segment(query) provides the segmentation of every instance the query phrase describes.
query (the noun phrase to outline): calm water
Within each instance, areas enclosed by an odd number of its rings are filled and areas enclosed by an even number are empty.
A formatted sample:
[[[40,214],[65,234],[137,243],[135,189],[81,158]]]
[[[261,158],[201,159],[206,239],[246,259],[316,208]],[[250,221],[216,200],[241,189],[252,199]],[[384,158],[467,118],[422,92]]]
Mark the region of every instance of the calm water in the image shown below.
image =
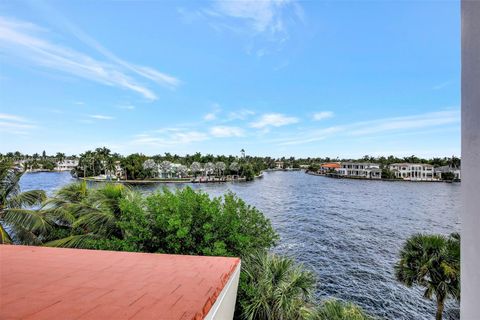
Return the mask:
[[[335,297],[356,302],[370,312],[387,319],[434,319],[435,304],[423,299],[420,289],[408,289],[396,282],[393,275],[393,266],[402,243],[413,233],[420,232],[448,234],[459,230],[460,184],[395,182],[344,180],[307,175],[301,172],[272,172],[264,174],[264,178],[248,183],[214,184],[195,184],[191,186],[217,196],[230,189],[247,202],[257,207],[271,220],[281,239],[275,251],[288,255],[305,264],[317,273],[320,284],[317,291],[320,297]],[[21,182],[23,190],[37,188],[46,190],[50,193],[61,186],[73,181],[68,173],[36,173],[24,175]],[[445,318],[458,319],[458,306],[454,303],[448,303]],[[155,190],[163,185],[148,185],[140,188],[146,191]],[[185,185],[169,185],[174,189]]]

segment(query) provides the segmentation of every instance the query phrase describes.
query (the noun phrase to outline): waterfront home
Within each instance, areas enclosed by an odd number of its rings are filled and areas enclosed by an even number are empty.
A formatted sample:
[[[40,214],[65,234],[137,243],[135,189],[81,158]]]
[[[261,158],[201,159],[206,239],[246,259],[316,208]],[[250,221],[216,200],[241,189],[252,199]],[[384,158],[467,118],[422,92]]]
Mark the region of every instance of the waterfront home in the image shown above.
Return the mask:
[[[329,163],[325,163],[321,164],[319,169],[318,172],[318,173],[323,174],[329,173],[336,172],[336,170],[341,168],[341,164],[338,162],[331,162]]]
[[[443,166],[434,168],[434,175],[437,179],[441,180],[444,178],[441,176],[446,174],[444,173],[450,173],[453,175],[453,179],[456,180],[460,180],[461,178],[461,172],[460,168],[449,166],[451,165],[446,165],[448,166]]]
[[[434,166],[429,164],[419,163],[396,163],[389,165],[389,169],[394,173],[396,178],[411,181],[431,181],[436,180],[434,173]]]
[[[284,162],[282,161],[276,161],[275,164],[275,169],[282,170],[284,169]]]
[[[375,163],[363,162],[341,162],[341,167],[336,169],[335,168],[336,173],[340,176],[355,178],[377,179],[381,179],[381,172],[380,165]]]
[[[62,161],[58,161],[56,162],[55,171],[70,171],[74,169],[78,166],[79,160],[77,159],[65,159]]]
[[[2,287],[0,294],[0,319],[133,319],[184,319],[229,320],[233,318],[241,264],[240,259],[236,258],[122,252],[7,245],[0,245],[0,276]]]

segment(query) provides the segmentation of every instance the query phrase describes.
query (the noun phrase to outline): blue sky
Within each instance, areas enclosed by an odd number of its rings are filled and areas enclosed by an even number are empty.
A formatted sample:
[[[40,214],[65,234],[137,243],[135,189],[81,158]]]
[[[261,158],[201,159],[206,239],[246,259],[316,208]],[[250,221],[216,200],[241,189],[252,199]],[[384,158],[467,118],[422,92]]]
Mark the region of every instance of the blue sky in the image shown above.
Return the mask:
[[[460,154],[460,6],[458,1],[293,1],[44,1],[4,1],[0,3],[0,151],[79,153],[95,147],[106,146],[119,153],[142,152],[149,155],[167,152],[183,154],[188,153],[238,154],[241,148],[254,155],[356,157],[366,155],[389,155],[448,156]]]

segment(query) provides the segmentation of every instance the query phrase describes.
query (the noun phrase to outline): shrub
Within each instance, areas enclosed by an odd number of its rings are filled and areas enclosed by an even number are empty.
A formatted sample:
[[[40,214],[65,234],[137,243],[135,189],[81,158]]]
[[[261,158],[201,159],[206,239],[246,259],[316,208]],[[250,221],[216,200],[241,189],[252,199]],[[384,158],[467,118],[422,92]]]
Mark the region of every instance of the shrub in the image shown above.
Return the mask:
[[[252,320],[277,320],[275,319],[295,320],[306,319],[314,310],[312,306],[313,300],[312,294],[315,287],[315,277],[313,273],[307,270],[302,266],[295,263],[292,259],[265,252],[266,251],[259,251],[244,258],[242,262],[242,270],[239,289],[236,316],[239,319]]]
[[[273,246],[278,237],[271,225],[269,220],[264,217],[262,213],[230,192],[221,197],[211,199],[207,193],[197,192],[188,187],[174,192],[167,189],[145,196],[133,193],[121,201],[121,217],[118,223],[123,235],[123,242],[116,239],[102,243],[109,249],[113,248],[147,252],[156,252],[178,254],[210,255],[221,256],[244,256],[256,250],[269,248]]]

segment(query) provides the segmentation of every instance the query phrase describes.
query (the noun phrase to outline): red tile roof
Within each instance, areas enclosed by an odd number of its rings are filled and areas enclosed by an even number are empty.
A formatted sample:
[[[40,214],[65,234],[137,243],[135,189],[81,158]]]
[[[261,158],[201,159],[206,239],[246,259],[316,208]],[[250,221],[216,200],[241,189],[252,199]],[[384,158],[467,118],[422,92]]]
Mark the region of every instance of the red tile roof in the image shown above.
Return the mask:
[[[202,319],[208,312],[239,263],[239,258],[189,256],[86,250],[5,245],[0,245],[0,320],[15,319],[135,319]]]
[[[322,166],[320,167],[325,168],[341,168],[341,165],[338,163],[325,163],[320,165]]]

